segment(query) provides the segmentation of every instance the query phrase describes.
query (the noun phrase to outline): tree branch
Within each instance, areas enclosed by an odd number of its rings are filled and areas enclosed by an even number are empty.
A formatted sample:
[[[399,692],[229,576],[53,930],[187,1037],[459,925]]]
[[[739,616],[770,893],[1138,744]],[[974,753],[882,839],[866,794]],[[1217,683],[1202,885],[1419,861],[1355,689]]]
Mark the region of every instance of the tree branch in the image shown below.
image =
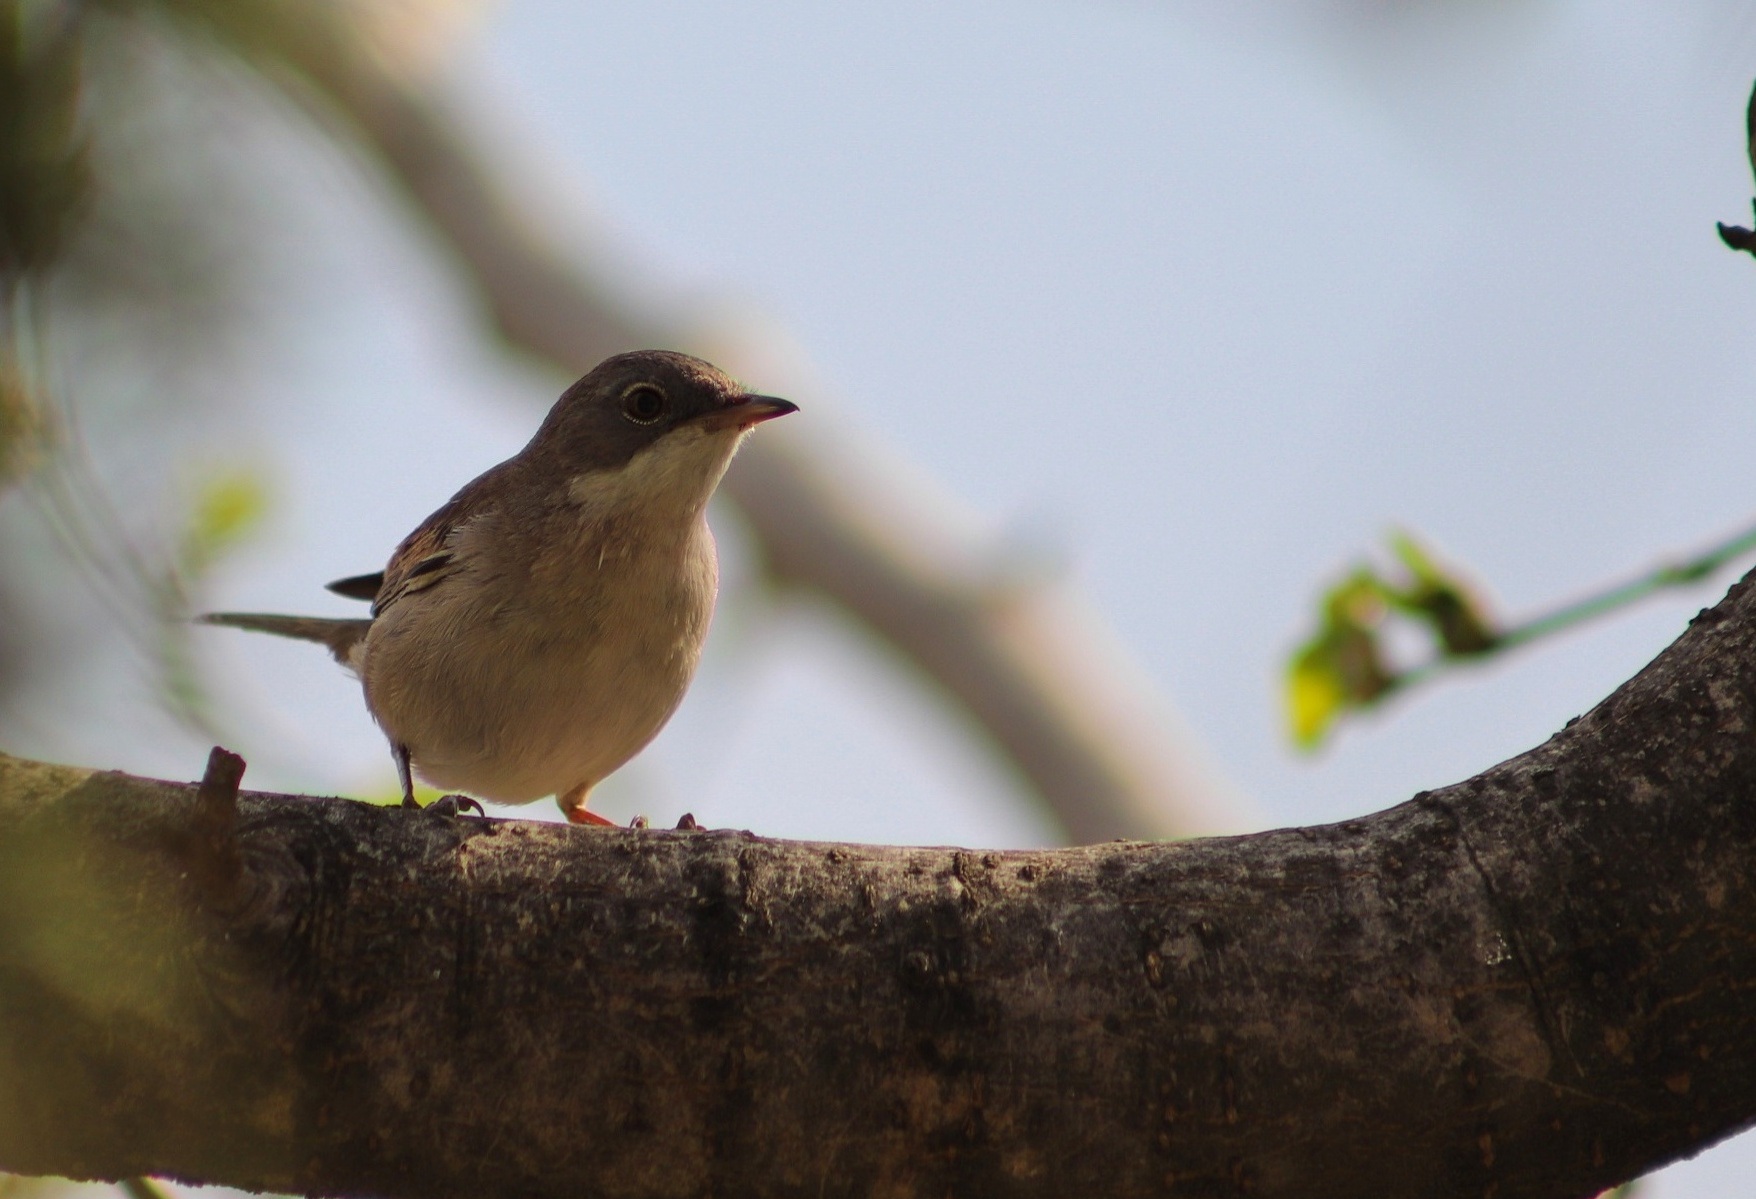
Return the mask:
[[[775,842],[736,832],[599,831],[499,820],[457,820],[342,801],[244,793],[237,802],[235,874],[200,870],[223,823],[198,788],[0,759],[0,1169],[110,1178],[150,1173],[277,1190],[396,1196],[992,1195],[1523,1196],[1575,1199],[1697,1150],[1756,1117],[1756,620],[1756,588],[1746,579],[1640,675],[1544,745],[1473,778],[1363,820],[1224,840],[1000,853]]]

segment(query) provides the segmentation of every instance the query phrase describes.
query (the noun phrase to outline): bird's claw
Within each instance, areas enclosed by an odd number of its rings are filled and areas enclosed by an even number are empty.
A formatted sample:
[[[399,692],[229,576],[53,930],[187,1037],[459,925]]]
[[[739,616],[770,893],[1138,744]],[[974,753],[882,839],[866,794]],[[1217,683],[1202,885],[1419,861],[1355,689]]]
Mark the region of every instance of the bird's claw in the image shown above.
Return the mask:
[[[457,817],[471,810],[477,815],[486,818],[486,813],[480,802],[470,797],[457,794],[449,794],[440,797],[428,805],[423,810],[440,816]]]

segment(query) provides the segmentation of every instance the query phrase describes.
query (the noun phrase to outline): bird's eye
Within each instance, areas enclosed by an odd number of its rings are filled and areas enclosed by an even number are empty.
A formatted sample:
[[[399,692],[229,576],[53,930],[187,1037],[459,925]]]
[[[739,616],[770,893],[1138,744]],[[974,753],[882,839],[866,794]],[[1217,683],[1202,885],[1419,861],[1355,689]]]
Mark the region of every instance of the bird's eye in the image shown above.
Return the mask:
[[[642,425],[652,424],[662,416],[666,407],[666,397],[660,389],[650,384],[640,384],[629,388],[623,395],[624,415],[632,422]]]

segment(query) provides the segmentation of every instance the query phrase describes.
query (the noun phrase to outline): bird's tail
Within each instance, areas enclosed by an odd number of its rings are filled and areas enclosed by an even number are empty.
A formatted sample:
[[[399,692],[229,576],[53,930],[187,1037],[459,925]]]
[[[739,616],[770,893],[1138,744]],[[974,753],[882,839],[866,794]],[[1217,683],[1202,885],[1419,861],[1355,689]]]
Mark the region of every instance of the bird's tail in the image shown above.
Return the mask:
[[[357,667],[354,657],[373,621],[369,619],[339,619],[252,613],[209,613],[196,618],[202,623],[232,627],[325,644],[338,662],[351,669]]]

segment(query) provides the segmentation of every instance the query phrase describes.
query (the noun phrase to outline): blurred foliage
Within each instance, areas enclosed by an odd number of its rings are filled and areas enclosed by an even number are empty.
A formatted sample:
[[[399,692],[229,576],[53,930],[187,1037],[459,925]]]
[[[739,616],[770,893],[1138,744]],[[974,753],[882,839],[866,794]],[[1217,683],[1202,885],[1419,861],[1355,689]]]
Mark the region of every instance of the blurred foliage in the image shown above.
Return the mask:
[[[1394,578],[1370,565],[1362,565],[1320,597],[1318,630],[1294,653],[1287,670],[1286,699],[1292,736],[1300,748],[1315,749],[1343,715],[1372,706],[1409,681],[1414,673],[1391,666],[1382,640],[1387,621],[1395,615],[1421,631],[1441,659],[1479,657],[1498,647],[1502,638],[1482,601],[1462,576],[1445,568],[1409,534],[1400,531],[1391,535],[1390,547],[1402,575]]]
[[[0,341],[0,488],[15,483],[41,462],[47,420],[30,368],[30,343],[39,322],[28,286],[54,263],[90,199],[89,143],[80,118],[81,66],[78,7],[46,0],[0,0],[0,327],[5,336]]]
[[[1372,704],[1394,686],[1394,677],[1383,661],[1376,632],[1387,610],[1377,576],[1362,568],[1326,592],[1320,601],[1321,621],[1318,631],[1296,651],[1287,669],[1286,696],[1290,725],[1295,741],[1304,748],[1316,745],[1343,711]]]
[[[252,156],[239,153],[237,104],[214,104],[214,96],[239,91],[230,59],[164,16],[169,4],[95,0],[0,0],[0,489],[22,486],[27,506],[12,511],[42,523],[61,551],[59,559],[31,558],[28,573],[12,565],[8,620],[0,630],[0,659],[11,671],[0,684],[18,681],[19,650],[44,641],[35,625],[53,626],[57,613],[25,602],[29,577],[45,596],[68,594],[55,575],[68,570],[103,607],[171,714],[204,733],[213,731],[187,642],[191,591],[260,523],[267,493],[245,470],[221,470],[169,514],[142,499],[163,494],[178,452],[170,412],[194,408],[191,385],[206,371],[212,399],[224,402],[236,393],[225,369],[228,334],[241,320],[232,277],[261,241],[261,218],[275,203]],[[70,638],[60,653],[92,652],[102,637]],[[258,7],[252,0],[236,0],[240,13]]]
[[[360,62],[412,61],[410,47],[456,19],[474,0],[0,0],[0,491],[23,488],[31,514],[51,533],[62,555],[0,572],[12,618],[0,625],[0,698],[23,677],[18,665],[62,614],[47,597],[70,594],[57,573],[70,570],[102,606],[169,710],[187,725],[211,733],[185,623],[193,597],[219,561],[260,523],[267,494],[245,471],[222,472],[187,507],[166,515],[142,500],[160,494],[179,452],[170,412],[195,408],[193,392],[205,381],[216,404],[235,400],[225,361],[227,333],[247,310],[231,285],[239,262],[259,262],[286,238],[261,235],[288,214],[272,141],[288,99],[330,123],[321,131],[331,139],[345,128],[320,98],[359,77]],[[94,653],[102,637],[68,636],[58,653]],[[252,279],[253,294],[268,299],[274,290]],[[0,554],[17,546],[0,527]]]
[[[262,470],[231,466],[220,469],[197,485],[177,542],[175,565],[158,595],[161,607],[157,651],[160,690],[172,713],[197,730],[218,733],[193,656],[186,621],[192,596],[198,593],[220,562],[259,532],[272,505]]]
[[[1286,669],[1285,700],[1290,733],[1298,748],[1317,749],[1344,718],[1374,707],[1389,697],[1468,662],[1481,661],[1618,610],[1658,592],[1701,582],[1730,562],[1756,550],[1756,528],[1752,526],[1685,560],[1661,565],[1644,574],[1511,626],[1497,622],[1480,596],[1479,588],[1461,573],[1444,566],[1408,533],[1396,532],[1388,539],[1397,572],[1394,576],[1369,564],[1360,566],[1320,596],[1317,631],[1293,652]],[[1412,631],[1426,649],[1423,658],[1408,666],[1395,664],[1387,644],[1398,631]]]
[[[1717,226],[1722,241],[1731,249],[1756,255],[1756,230],[1738,226],[1734,226],[1721,222]],[[1747,151],[1752,171],[1756,174],[1756,89],[1753,89],[1746,107],[1746,139]],[[1756,210],[1756,201],[1753,201],[1753,210]]]
[[[22,277],[42,270],[54,260],[88,200],[90,177],[80,114],[81,74],[80,16],[84,6],[55,0],[0,0],[0,276],[10,294]]]
[[[228,466],[215,473],[198,486],[179,543],[178,560],[181,576],[186,585],[202,580],[224,556],[248,539],[260,526],[270,506],[270,499],[260,471]]]
[[[0,353],[0,491],[27,475],[40,463],[45,432],[42,407],[12,355]]]

